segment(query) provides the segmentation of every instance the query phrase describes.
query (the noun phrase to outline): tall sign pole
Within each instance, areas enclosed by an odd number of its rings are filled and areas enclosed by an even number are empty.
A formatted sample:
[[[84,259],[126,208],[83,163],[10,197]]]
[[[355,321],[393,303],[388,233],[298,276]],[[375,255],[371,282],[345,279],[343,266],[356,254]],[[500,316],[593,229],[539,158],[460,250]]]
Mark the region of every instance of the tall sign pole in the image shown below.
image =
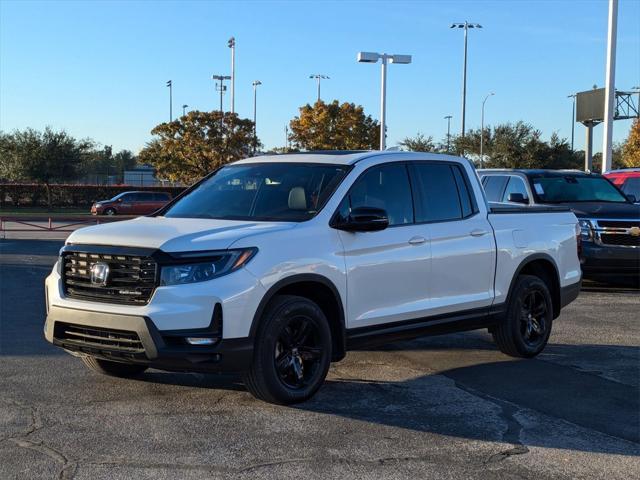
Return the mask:
[[[609,0],[608,27],[607,57],[606,62],[605,108],[604,111],[604,125],[602,155],[602,172],[611,170],[612,164],[612,140],[615,102],[615,74],[616,52],[617,24],[618,0]]]

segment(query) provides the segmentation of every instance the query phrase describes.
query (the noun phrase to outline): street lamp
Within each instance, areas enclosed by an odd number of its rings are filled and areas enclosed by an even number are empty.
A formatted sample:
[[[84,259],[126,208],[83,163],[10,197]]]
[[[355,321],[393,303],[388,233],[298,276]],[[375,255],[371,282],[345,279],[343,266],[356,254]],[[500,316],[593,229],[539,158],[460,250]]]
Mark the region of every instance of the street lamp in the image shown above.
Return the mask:
[[[485,97],[482,103],[481,124],[480,148],[480,165],[482,169],[484,165],[483,149],[484,131],[484,114],[485,104],[489,97],[494,95],[493,91]]]
[[[235,50],[236,42],[234,37],[231,37],[228,41],[228,46],[231,50],[231,77],[230,75],[231,83],[231,91],[230,110],[232,114],[235,112]]]
[[[170,109],[170,123],[172,120],[172,80],[168,80],[166,83],[166,85],[169,89],[170,97],[169,105]]]
[[[226,89],[226,88],[223,83],[225,79],[226,80],[232,79],[231,78],[231,76],[217,75],[212,75],[212,80],[217,80],[221,83],[217,84],[216,83],[216,88],[219,90],[220,94],[220,112],[223,113],[223,94]]]
[[[451,123],[452,115],[448,115],[443,118],[447,120],[447,153],[451,152],[450,151],[450,127]]]
[[[463,80],[462,103],[461,133],[461,137],[464,138],[465,134],[466,103],[466,94],[467,72],[467,37],[468,29],[479,28],[483,27],[479,24],[469,23],[467,20],[463,23],[453,23],[450,28],[464,28],[464,47],[463,70]]]
[[[183,116],[187,115],[186,114],[186,108],[188,108],[188,105],[187,104],[183,104],[182,107],[183,112]]]
[[[576,99],[577,95],[576,94],[572,94],[567,96],[567,98],[572,98],[573,100],[572,116],[571,123],[571,150],[574,151],[575,126],[575,119]]]
[[[361,63],[376,63],[381,59],[381,101],[380,124],[380,150],[385,150],[386,138],[386,83],[387,61],[396,64],[410,64],[412,60],[411,55],[394,55],[382,53],[368,52],[359,52],[357,55],[357,61]]]
[[[330,77],[322,74],[313,74],[308,76],[311,79],[316,79],[317,81],[317,101],[319,102],[321,99],[321,80],[324,79],[330,79]]]
[[[263,83],[257,79],[252,82],[253,90],[253,118],[254,128],[253,126],[254,132],[254,153],[255,155],[257,141],[256,122],[257,116],[256,118],[257,104],[257,87]]]

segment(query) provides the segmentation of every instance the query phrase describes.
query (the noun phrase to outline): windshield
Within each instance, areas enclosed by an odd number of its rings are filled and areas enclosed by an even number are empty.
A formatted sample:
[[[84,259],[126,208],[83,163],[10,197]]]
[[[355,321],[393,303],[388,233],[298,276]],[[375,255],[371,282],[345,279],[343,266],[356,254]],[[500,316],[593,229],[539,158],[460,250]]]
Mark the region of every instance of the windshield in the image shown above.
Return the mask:
[[[627,199],[623,196],[619,190],[603,177],[593,176],[569,176],[539,177],[533,177],[532,180],[534,191],[541,203],[588,202],[603,202],[628,203]]]
[[[349,166],[282,162],[284,163],[256,163],[226,166],[204,181],[174,204],[163,214],[167,217],[270,221],[303,221],[311,218],[318,213],[348,171]]]

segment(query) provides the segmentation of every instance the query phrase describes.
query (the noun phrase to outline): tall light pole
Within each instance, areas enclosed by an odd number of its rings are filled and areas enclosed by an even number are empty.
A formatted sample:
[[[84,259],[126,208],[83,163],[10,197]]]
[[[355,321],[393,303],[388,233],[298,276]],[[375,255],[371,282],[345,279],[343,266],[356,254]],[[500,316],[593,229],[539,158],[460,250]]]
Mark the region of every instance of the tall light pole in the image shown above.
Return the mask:
[[[230,78],[231,82],[231,91],[230,110],[232,114],[235,113],[235,50],[236,42],[234,37],[231,37],[228,41],[228,46],[231,50],[231,74]]]
[[[257,116],[256,111],[257,113],[257,87],[263,83],[257,79],[252,82],[253,90],[253,119],[254,127],[253,125],[254,135],[254,148],[253,150],[255,155],[257,140],[257,129],[256,124]]]
[[[577,95],[576,94],[572,94],[567,96],[567,98],[572,98],[573,100],[572,114],[571,123],[571,150],[574,151],[575,128],[575,119],[576,99]]]
[[[608,23],[608,35],[606,65],[605,95],[604,124],[601,171],[603,173],[611,169],[612,165],[612,139],[615,104],[615,77],[616,55],[617,31],[618,0],[609,0]]]
[[[451,152],[450,151],[450,127],[451,123],[452,115],[448,115],[443,118],[447,120],[447,153]]]
[[[482,169],[484,166],[483,148],[484,132],[484,116],[485,104],[489,97],[494,95],[493,91],[485,97],[482,103],[481,121],[481,125],[480,148],[480,165]]]
[[[171,123],[172,119],[172,80],[168,80],[166,83],[166,85],[169,89],[170,98],[169,100],[170,120],[169,120]]]
[[[368,52],[359,52],[357,55],[357,61],[361,63],[376,63],[381,59],[381,101],[380,124],[380,150],[385,150],[386,142],[386,85],[387,63],[388,62],[396,64],[410,64],[412,59],[410,55],[404,55]]]
[[[216,87],[220,93],[220,112],[223,113],[223,94],[226,89],[224,85],[224,80],[228,80],[231,79],[231,76],[217,75],[212,75],[212,79],[214,80],[218,80],[220,85],[216,84]]]
[[[317,101],[319,102],[321,99],[321,80],[326,79],[330,79],[330,77],[322,74],[313,74],[308,76],[311,79],[316,79],[317,81]]]
[[[183,104],[182,107],[183,112],[183,116],[187,115],[186,114],[186,108],[188,108],[188,105],[187,104]]]
[[[467,43],[468,29],[479,28],[483,27],[479,24],[469,23],[467,20],[463,23],[453,23],[449,28],[460,28],[464,29],[464,46],[463,69],[463,78],[462,101],[461,128],[461,137],[464,138],[465,136],[466,102],[466,95],[467,73]]]

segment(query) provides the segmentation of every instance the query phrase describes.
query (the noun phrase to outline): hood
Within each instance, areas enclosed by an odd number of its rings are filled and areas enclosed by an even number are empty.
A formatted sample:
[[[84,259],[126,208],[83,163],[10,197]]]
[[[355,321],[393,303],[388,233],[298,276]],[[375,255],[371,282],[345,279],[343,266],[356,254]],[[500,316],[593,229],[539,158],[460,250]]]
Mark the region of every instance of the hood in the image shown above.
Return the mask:
[[[239,239],[268,232],[294,228],[295,223],[275,222],[259,222],[205,219],[152,217],[140,217],[132,220],[117,221],[80,229],[72,233],[67,240],[67,244],[83,244],[124,246],[148,248],[157,248],[169,252],[226,249]]]
[[[579,202],[571,203],[570,202],[558,204],[570,208],[578,218],[611,219],[627,219],[636,220],[640,219],[640,205],[628,203],[591,202]]]

